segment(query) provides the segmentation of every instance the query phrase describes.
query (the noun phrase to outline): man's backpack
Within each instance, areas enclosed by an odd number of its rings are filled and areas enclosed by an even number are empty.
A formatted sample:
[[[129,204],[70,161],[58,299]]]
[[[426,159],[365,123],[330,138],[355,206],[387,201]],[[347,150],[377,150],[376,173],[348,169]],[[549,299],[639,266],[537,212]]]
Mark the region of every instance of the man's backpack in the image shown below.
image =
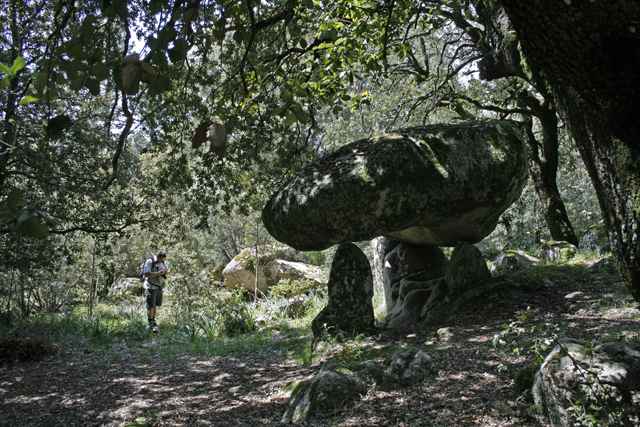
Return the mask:
[[[142,264],[140,268],[139,279],[140,277],[140,282],[143,283],[145,282],[144,269],[145,264],[148,259],[145,259]],[[153,270],[153,268],[158,262],[153,258],[155,257],[151,257],[152,263],[151,270]]]

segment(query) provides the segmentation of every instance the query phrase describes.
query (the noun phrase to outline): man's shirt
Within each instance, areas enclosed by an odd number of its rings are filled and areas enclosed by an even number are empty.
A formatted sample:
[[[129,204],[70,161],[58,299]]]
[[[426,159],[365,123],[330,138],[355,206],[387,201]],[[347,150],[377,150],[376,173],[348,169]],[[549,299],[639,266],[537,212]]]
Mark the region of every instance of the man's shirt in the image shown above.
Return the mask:
[[[154,256],[146,261],[143,269],[143,273],[156,272],[162,270],[168,270],[165,262],[154,262],[158,259]],[[155,289],[162,288],[164,285],[165,278],[160,275],[159,276],[149,277],[145,277],[144,288],[147,289]]]

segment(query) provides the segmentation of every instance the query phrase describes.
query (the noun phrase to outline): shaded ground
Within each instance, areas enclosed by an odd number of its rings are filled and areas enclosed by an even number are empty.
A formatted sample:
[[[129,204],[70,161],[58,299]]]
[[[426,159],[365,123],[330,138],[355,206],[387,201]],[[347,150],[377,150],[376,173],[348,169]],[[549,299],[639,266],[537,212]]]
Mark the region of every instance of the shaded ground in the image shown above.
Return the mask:
[[[405,389],[384,392],[371,387],[358,403],[305,425],[321,426],[545,426],[529,408],[533,404],[530,392],[519,395],[512,386],[515,373],[536,357],[530,350],[532,343],[542,343],[542,335],[522,334],[518,337],[517,328],[546,323],[548,336],[557,328],[563,336],[588,339],[637,339],[639,312],[628,296],[620,297],[618,282],[611,264],[602,263],[578,270],[572,269],[561,270],[541,269],[534,273],[503,280],[503,291],[461,307],[447,318],[409,330],[388,332],[347,347],[356,358],[392,346],[418,346],[430,352],[439,371],[436,379]],[[99,357],[81,348],[60,348],[59,353],[40,362],[5,365],[0,370],[0,426],[251,426],[278,425],[286,408],[287,398],[281,387],[315,372],[329,359],[340,359],[342,346],[310,365],[300,365],[288,360],[279,350],[268,350],[239,357],[168,356],[160,351],[164,339],[161,335],[146,338],[142,344],[144,350],[117,345]],[[501,335],[506,345],[494,344],[496,334]],[[450,333],[439,335],[435,332],[444,327],[450,328]]]

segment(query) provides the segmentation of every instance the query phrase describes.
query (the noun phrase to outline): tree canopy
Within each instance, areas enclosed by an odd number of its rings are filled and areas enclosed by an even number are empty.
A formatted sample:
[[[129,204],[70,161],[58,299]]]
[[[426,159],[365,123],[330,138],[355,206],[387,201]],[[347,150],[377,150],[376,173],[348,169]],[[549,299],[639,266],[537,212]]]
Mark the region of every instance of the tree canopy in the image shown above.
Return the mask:
[[[2,0],[0,71],[2,148],[0,152],[0,230],[42,237],[48,232],[61,235],[77,232],[125,235],[132,226],[147,227],[188,210],[197,217],[192,227],[208,228],[212,213],[257,211],[267,194],[305,163],[347,141],[348,133],[333,133],[338,123],[349,122],[363,111],[376,109],[378,119],[368,128],[386,132],[400,126],[483,117],[514,118],[521,122],[530,148],[531,177],[553,238],[578,242],[556,183],[563,124],[569,125],[589,171],[601,205],[617,199],[615,212],[603,216],[613,242],[630,241],[620,224],[637,221],[623,207],[628,199],[637,202],[636,170],[627,175],[637,151],[635,121],[637,98],[622,92],[637,85],[637,69],[622,59],[637,59],[638,38],[634,23],[639,11],[634,2],[619,0],[602,16],[601,5],[541,2],[523,8],[513,1],[313,0],[166,0],[34,1]],[[582,136],[572,103],[579,98],[593,113],[579,116],[601,120],[604,137]],[[638,245],[612,245],[630,284],[640,268],[631,262]],[[612,137],[621,142],[605,154],[624,161],[600,175],[596,152]],[[216,123],[222,125],[230,143],[224,152],[206,135],[207,129]],[[601,184],[613,176],[623,177],[622,195]]]

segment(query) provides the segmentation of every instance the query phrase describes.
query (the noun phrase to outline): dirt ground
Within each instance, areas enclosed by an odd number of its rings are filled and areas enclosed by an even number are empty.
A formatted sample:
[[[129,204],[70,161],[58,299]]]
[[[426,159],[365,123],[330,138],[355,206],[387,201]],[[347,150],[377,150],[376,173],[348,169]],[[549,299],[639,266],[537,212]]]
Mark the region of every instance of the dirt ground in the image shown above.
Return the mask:
[[[295,364],[275,349],[235,358],[185,355],[168,358],[160,352],[149,360],[142,360],[135,350],[119,345],[110,350],[120,354],[118,363],[107,363],[81,348],[60,348],[58,354],[39,362],[10,364],[0,368],[0,426],[254,426],[279,425],[289,399],[282,389],[288,383],[318,371],[327,358],[308,365]],[[494,335],[504,331],[504,324],[524,325],[546,322],[565,326],[567,337],[581,338],[638,329],[639,312],[634,303],[603,310],[600,303],[610,290],[602,289],[595,273],[565,279],[544,279],[545,285],[532,292],[516,292],[461,309],[452,316],[408,330],[381,333],[360,343],[363,348],[412,345],[429,350],[439,372],[435,378],[416,386],[392,391],[381,391],[373,387],[357,402],[324,417],[296,425],[327,426],[546,426],[528,409],[533,403],[530,390],[519,396],[513,386],[513,377],[518,370],[526,366],[526,356],[513,354],[511,349],[492,346]],[[163,346],[162,335],[147,338],[142,346],[153,347]],[[444,327],[450,328],[451,333],[439,336],[435,332]],[[530,317],[523,323],[521,316],[528,311]]]

